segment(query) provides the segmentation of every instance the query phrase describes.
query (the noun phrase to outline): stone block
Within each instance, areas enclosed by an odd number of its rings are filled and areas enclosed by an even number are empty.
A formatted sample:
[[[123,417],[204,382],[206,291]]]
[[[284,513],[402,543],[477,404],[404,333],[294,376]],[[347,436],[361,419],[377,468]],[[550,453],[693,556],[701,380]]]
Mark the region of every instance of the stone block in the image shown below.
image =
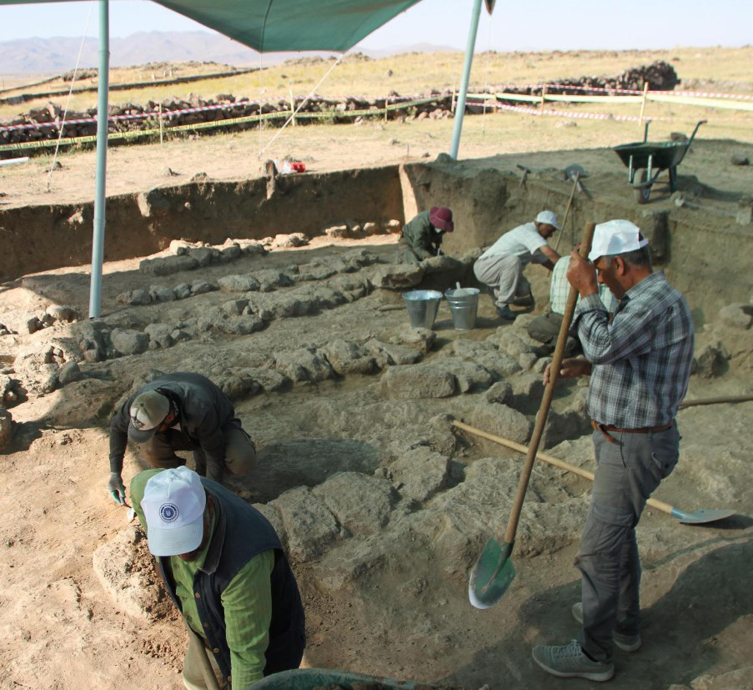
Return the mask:
[[[742,303],[735,303],[726,306],[721,309],[719,313],[720,320],[726,325],[738,329],[745,330],[749,329],[753,320],[753,305]]]
[[[110,334],[110,339],[115,350],[120,354],[125,356],[145,353],[149,346],[149,334],[137,331],[122,329],[113,329]]]
[[[335,373],[341,376],[345,376],[349,374],[373,374],[378,368],[374,357],[362,346],[352,342],[339,339],[327,344],[322,350]]]
[[[73,361],[68,361],[58,370],[58,379],[61,387],[79,380],[83,378],[83,374],[77,362]]]
[[[398,491],[403,495],[421,502],[425,502],[446,486],[449,475],[450,459],[425,447],[419,447],[405,453],[389,466],[390,471]]]
[[[427,364],[405,366],[397,366],[389,368],[381,378],[381,387],[383,394],[389,397],[401,399],[442,398],[454,395],[458,385],[455,376],[446,370]]]
[[[185,255],[181,256],[174,256],[160,257],[153,259],[145,259],[140,262],[139,266],[139,270],[143,273],[156,276],[165,276],[184,271],[193,270],[199,267],[199,262],[193,257]]]
[[[297,350],[278,353],[274,355],[275,368],[282,374],[293,381],[305,381],[316,382],[332,378],[334,373],[327,359],[319,354],[315,348],[302,348]]]
[[[518,443],[525,444],[529,440],[532,429],[532,425],[525,416],[513,408],[506,405],[498,404],[481,403],[473,409],[471,416],[471,425],[489,433],[500,436]],[[494,454],[499,452],[499,446],[479,438],[475,440]]]
[[[327,547],[335,541],[339,535],[337,521],[324,502],[312,494],[311,490],[305,487],[300,487],[289,490],[268,504],[280,512],[285,531],[288,536],[288,554],[294,561],[303,562],[312,560],[322,555]]]
[[[254,277],[250,275],[231,275],[220,277],[217,281],[220,290],[227,292],[241,292],[258,291],[260,286],[259,281]]]
[[[353,535],[366,536],[376,534],[387,524],[394,501],[392,488],[389,481],[355,472],[343,472],[333,476],[312,490],[313,495],[322,500],[341,525]]]
[[[9,446],[12,438],[13,426],[13,421],[11,413],[7,410],[3,408],[0,408],[0,452],[4,452]]]
[[[494,384],[483,394],[483,399],[486,403],[506,405],[512,401],[513,393],[512,387],[507,381],[500,381]]]

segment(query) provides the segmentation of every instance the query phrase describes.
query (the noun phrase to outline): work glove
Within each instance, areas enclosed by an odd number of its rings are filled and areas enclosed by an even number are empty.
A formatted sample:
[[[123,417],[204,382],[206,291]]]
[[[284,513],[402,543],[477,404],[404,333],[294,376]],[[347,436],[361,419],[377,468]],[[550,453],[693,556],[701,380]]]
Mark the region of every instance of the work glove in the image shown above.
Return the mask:
[[[116,472],[111,472],[110,478],[108,484],[108,490],[113,500],[122,505],[125,503],[126,490],[120,474]]]

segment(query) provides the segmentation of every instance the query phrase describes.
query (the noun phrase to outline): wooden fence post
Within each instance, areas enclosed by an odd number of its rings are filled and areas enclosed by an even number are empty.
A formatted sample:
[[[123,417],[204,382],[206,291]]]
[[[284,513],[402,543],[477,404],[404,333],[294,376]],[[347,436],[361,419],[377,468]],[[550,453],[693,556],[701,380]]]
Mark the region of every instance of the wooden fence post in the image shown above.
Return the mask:
[[[644,84],[639,120],[639,128],[642,128],[643,124],[645,110],[647,97],[647,92],[649,88],[649,83],[647,80]]]
[[[454,84],[453,87],[451,105],[451,111],[453,115],[455,114],[456,104],[456,87]]]
[[[546,98],[546,95],[547,87],[545,83],[542,88],[542,91],[540,105],[540,110],[543,112]]]

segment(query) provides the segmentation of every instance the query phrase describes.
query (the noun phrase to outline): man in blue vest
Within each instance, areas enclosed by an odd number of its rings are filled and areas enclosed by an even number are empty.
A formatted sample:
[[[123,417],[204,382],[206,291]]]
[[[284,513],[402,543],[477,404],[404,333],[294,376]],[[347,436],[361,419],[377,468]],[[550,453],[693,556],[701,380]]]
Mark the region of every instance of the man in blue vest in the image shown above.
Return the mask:
[[[304,612],[297,584],[275,531],[261,513],[221,485],[182,466],[174,469],[154,469],[139,473],[131,481],[131,494],[135,510],[147,534],[150,552],[157,558],[160,573],[169,595],[210,655],[228,687],[244,690],[265,676],[282,671],[298,668],[305,648]],[[184,663],[183,682],[189,690],[206,688],[196,655],[202,651],[189,645]]]

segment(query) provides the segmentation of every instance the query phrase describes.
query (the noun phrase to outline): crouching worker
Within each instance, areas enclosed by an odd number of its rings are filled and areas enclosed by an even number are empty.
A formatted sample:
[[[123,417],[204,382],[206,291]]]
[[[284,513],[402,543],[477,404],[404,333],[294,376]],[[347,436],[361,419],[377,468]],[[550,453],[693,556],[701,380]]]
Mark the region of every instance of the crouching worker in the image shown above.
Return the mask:
[[[199,474],[220,482],[225,471],[237,476],[245,475],[251,470],[256,458],[254,443],[243,429],[230,400],[217,386],[204,376],[194,373],[180,372],[160,377],[146,385],[122,404],[112,417],[110,428],[110,477],[108,489],[113,499],[121,503],[125,502],[125,489],[122,479],[123,460],[128,439],[140,445],[150,466],[162,468],[174,468],[185,464],[185,460],[174,453],[179,450],[192,450],[196,469]]]
[[[206,651],[222,680],[220,686],[244,690],[267,675],[299,667],[305,647],[304,612],[297,584],[275,531],[261,513],[218,483],[202,477],[186,467],[165,470],[155,469],[141,472],[130,482],[133,505],[147,534],[149,550],[154,555],[166,590],[205,650],[200,649],[192,637],[184,659],[183,682],[187,690],[202,690],[206,688],[199,655]]]
[[[432,207],[430,211],[420,213],[403,227],[401,236],[399,240],[399,262],[418,265],[423,260],[438,255],[444,234],[454,230],[453,217],[451,209],[442,207]]]

